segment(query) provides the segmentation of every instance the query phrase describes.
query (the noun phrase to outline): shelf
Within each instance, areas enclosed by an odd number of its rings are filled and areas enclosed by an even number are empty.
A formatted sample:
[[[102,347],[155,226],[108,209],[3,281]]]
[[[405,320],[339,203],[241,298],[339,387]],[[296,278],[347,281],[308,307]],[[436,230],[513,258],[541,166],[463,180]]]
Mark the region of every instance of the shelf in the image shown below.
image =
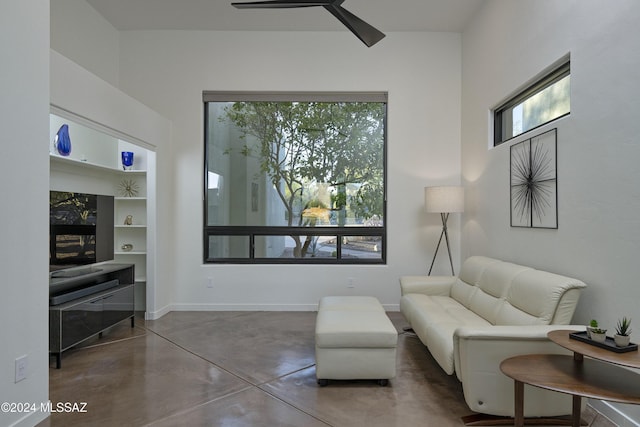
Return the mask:
[[[71,158],[64,157],[54,154],[50,154],[50,160],[52,163],[56,163],[67,166],[69,165],[89,169],[98,170],[121,174],[146,174],[146,170],[122,170],[115,167],[93,163],[88,161],[84,161]]]
[[[132,225],[114,225],[114,228],[123,229],[129,229],[136,228],[140,229],[147,228],[147,226],[146,225],[138,224],[134,224]]]
[[[86,161],[82,161],[70,158],[63,157],[54,154],[50,154],[50,162],[57,163],[63,165],[71,165],[84,168],[98,170],[113,172],[119,171],[115,168]]]
[[[148,199],[145,197],[129,197],[117,196],[113,198],[117,201],[145,201]]]
[[[145,255],[147,254],[146,251],[126,251],[128,252],[122,251],[116,251],[115,250],[114,255]]]

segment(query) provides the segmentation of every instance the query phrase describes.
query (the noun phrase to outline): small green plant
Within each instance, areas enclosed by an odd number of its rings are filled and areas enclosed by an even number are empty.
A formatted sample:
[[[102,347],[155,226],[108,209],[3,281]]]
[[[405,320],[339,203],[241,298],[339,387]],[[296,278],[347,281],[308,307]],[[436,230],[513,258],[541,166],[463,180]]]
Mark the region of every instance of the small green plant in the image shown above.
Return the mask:
[[[589,326],[591,335],[592,334],[606,334],[607,330],[599,327],[598,323],[596,319],[591,319]]]
[[[630,318],[623,317],[623,318],[618,320],[616,328],[616,333],[619,335],[626,336],[630,335],[631,331],[630,324],[631,324],[631,320]]]

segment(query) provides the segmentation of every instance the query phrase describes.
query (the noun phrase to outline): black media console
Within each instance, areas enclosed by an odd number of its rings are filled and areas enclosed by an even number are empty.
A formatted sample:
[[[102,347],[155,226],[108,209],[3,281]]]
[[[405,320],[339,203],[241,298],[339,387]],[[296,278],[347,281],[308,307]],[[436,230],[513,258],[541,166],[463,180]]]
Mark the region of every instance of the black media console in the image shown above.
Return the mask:
[[[60,369],[62,352],[93,336],[101,334],[105,330],[126,319],[131,319],[131,327],[134,327],[134,264],[103,264],[94,266],[63,270],[51,273],[50,283],[49,340],[50,353],[56,357],[56,367]]]

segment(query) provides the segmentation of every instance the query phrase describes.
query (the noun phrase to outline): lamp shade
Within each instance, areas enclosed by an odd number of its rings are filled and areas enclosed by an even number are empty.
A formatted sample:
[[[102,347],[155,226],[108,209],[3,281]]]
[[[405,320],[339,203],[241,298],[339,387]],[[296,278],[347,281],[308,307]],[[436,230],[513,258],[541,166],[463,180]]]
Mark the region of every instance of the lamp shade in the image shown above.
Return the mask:
[[[425,208],[427,213],[445,213],[464,212],[464,188],[460,186],[437,186],[435,187],[425,187]]]

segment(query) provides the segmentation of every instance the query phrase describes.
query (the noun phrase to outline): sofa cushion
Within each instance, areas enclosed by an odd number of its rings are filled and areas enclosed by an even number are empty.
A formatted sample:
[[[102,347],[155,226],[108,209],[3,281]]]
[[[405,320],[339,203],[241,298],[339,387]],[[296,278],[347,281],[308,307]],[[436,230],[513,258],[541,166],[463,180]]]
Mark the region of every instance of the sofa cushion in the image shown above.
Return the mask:
[[[550,324],[539,318],[525,312],[515,307],[505,299],[498,309],[496,316],[496,325],[518,325],[522,326],[527,325],[543,325]]]
[[[503,304],[513,280],[517,275],[531,268],[505,262],[489,264],[480,277],[477,284],[478,290],[471,296],[469,308],[477,314],[481,316],[492,324],[496,323],[498,313]]]
[[[570,290],[585,288],[585,284],[579,280],[543,271],[531,269],[518,274],[514,279],[509,289],[506,300],[508,304],[503,305],[497,316],[496,323],[501,325],[550,324],[562,319],[570,322],[577,300],[571,297],[576,293]],[[573,300],[572,304],[563,304],[565,297]],[[568,311],[560,314],[558,310]]]
[[[478,282],[485,269],[492,264],[501,263],[502,261],[495,259],[482,256],[472,256],[466,259],[458,276],[462,281],[475,286]]]
[[[453,338],[455,329],[462,326],[485,326],[490,324],[486,320],[474,313],[452,298],[440,296],[429,296],[421,294],[410,294],[402,297],[403,304],[412,306],[413,317],[411,324],[416,334],[427,347],[434,358],[446,373],[450,374],[454,373]]]
[[[506,296],[511,283],[516,276],[524,271],[531,270],[531,268],[507,262],[502,262],[498,263],[494,263],[488,266],[483,273],[477,283],[477,286],[486,293],[497,298],[501,298]]]
[[[452,286],[451,291],[451,297],[457,301],[461,304],[468,308],[471,300],[478,288],[472,284],[465,282],[458,278]]]
[[[317,315],[315,339],[316,346],[322,348],[395,348],[397,344],[397,331],[384,312],[375,311],[321,310]]]
[[[364,311],[385,312],[383,307],[375,297],[367,296],[349,296],[345,297],[341,296],[327,296],[320,299],[318,307],[318,311],[326,310],[353,311]]]
[[[494,259],[481,256],[471,256],[464,262],[458,278],[452,287],[451,292],[451,297],[458,301],[466,307],[469,307],[472,298],[477,290],[476,284],[477,285],[486,269],[493,264],[501,263],[501,261]]]

